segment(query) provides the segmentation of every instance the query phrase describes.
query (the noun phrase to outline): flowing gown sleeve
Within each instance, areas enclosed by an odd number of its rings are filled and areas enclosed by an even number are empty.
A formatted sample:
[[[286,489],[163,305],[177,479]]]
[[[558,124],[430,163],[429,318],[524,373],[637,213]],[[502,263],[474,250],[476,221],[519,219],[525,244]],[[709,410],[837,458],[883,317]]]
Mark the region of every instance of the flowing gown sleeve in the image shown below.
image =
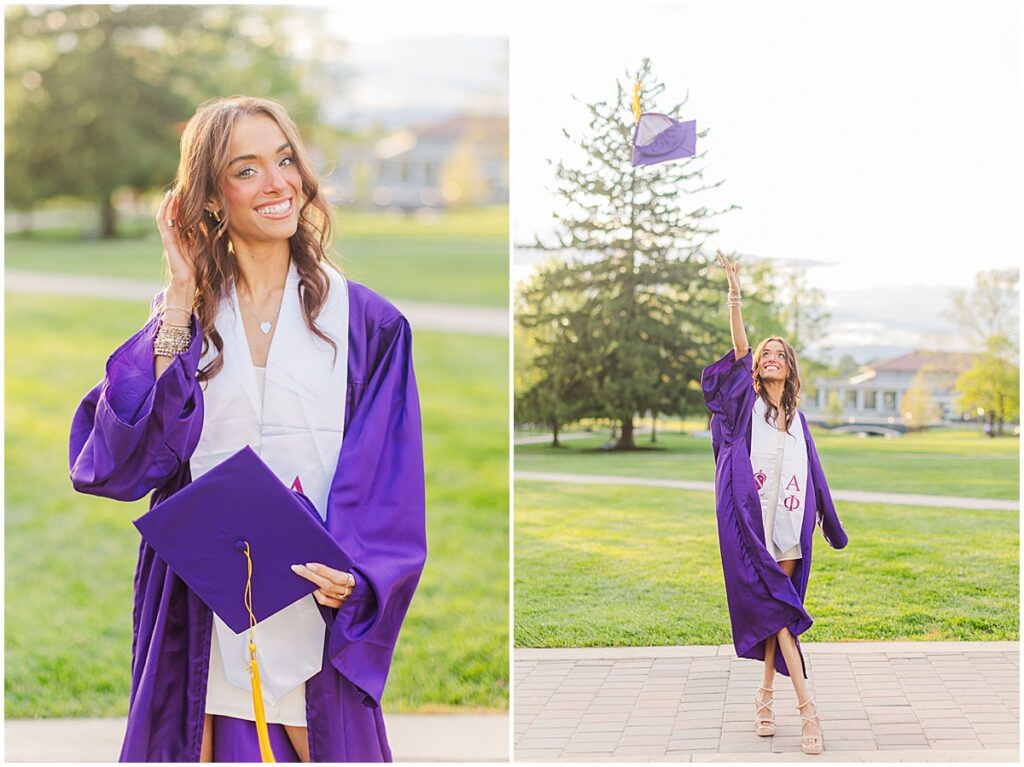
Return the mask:
[[[722,416],[731,424],[738,423],[739,408],[748,390],[753,388],[752,367],[752,354],[750,350],[742,357],[736,360],[734,351],[730,350],[724,357],[704,369],[701,378],[703,394],[706,405],[713,414]]]
[[[382,695],[398,634],[420,577],[426,554],[424,473],[420,408],[412,362],[411,331],[405,317],[397,314],[382,324],[369,343],[370,362],[362,395],[357,398],[343,441],[337,471],[329,497],[327,528],[354,562],[355,592],[336,613],[329,637],[327,652],[333,667],[363,693],[366,705],[377,706]]]
[[[821,528],[826,541],[833,549],[842,549],[848,544],[848,536],[838,516],[822,466],[812,437],[805,418],[801,412],[808,451],[809,468],[814,489],[817,512],[817,523]]]
[[[203,424],[202,394],[195,376],[201,355],[202,337],[197,320],[193,319],[193,340],[187,352],[176,356],[159,378],[155,379],[153,347],[160,320],[154,316],[108,358],[104,379],[85,396],[73,417],[69,443],[70,479],[76,491],[126,501],[137,500],[173,477],[195,449]]]
[[[711,428],[713,450],[716,462],[722,443],[732,441],[734,434],[745,428],[753,400],[752,351],[736,360],[734,350],[730,350],[725,356],[702,371],[701,382],[705,404],[712,413]]]

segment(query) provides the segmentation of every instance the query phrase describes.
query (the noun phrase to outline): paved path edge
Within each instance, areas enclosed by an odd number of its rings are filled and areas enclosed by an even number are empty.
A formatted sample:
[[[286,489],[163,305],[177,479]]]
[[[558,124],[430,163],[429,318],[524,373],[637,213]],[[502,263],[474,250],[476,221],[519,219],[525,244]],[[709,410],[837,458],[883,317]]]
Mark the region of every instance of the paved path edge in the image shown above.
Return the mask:
[[[84,298],[101,298],[112,300],[149,302],[163,286],[159,283],[145,280],[59,273],[42,273],[7,269],[4,278],[4,287],[7,292],[59,295]],[[509,332],[509,312],[506,308],[475,305],[451,304],[393,298],[393,303],[406,315],[414,329],[461,334],[507,337]]]
[[[1020,504],[1017,500],[880,492],[870,492],[837,489],[830,491],[834,500],[859,503],[916,506],[977,510],[1020,511]],[[613,475],[583,474],[515,470],[514,480],[573,484],[620,485],[664,488],[700,492],[715,492],[714,482],[697,480],[683,480]]]
[[[732,644],[717,645],[563,648],[514,648],[515,659],[521,661],[562,659],[569,660],[626,659],[633,658],[671,658],[688,657],[735,656],[735,650]],[[983,652],[1020,652],[1020,643],[1016,640],[997,640],[993,641],[881,641],[855,642],[801,642],[801,646],[812,653],[864,654],[869,653]]]

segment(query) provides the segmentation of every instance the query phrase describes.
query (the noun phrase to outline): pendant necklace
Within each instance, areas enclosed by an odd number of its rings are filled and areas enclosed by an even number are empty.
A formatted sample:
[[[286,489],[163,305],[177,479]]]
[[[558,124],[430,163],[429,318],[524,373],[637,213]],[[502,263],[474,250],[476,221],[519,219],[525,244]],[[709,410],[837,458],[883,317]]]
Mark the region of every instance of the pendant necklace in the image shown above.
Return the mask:
[[[243,305],[257,323],[261,332],[265,335],[269,334],[272,327],[272,321],[261,321],[254,311],[249,307],[247,299],[236,291],[236,293],[241,300]]]

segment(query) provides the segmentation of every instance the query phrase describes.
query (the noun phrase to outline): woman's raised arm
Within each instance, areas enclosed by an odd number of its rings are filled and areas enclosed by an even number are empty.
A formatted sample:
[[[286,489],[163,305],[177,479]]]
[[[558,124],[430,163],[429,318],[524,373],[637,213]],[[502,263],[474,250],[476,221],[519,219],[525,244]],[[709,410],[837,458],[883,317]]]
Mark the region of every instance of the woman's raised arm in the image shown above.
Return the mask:
[[[726,256],[717,250],[716,256],[725,271],[729,286],[728,303],[730,310],[730,326],[735,356],[737,360],[746,355],[749,348],[749,344],[744,327],[741,312],[741,297],[739,277],[739,265],[737,261],[730,262]]]

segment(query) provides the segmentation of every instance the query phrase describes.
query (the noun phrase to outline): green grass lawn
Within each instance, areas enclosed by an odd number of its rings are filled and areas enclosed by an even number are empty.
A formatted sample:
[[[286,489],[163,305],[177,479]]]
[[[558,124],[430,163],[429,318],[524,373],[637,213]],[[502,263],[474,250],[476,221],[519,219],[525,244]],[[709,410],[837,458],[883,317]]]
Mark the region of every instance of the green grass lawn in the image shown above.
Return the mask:
[[[712,494],[619,486],[590,486],[518,481],[515,490],[515,644],[522,647],[705,645],[732,643]],[[1014,640],[1018,639],[1019,519],[1017,513],[843,503],[839,513],[851,540],[846,550],[831,550],[816,529],[806,605],[816,624],[802,637],[808,641],[906,640]]]
[[[1015,438],[992,439],[975,432],[947,430],[908,434],[896,439],[862,438],[847,434],[834,434],[812,426],[813,436],[831,487],[837,489],[1009,499],[1019,497],[1019,440]],[[516,446],[515,453],[516,470],[713,481],[714,467],[710,439],[659,431],[657,445],[651,446],[647,434],[637,437],[638,447],[653,448],[634,452],[601,451],[599,447],[608,441],[608,433],[597,433],[589,439],[566,441],[561,448],[551,448],[549,443]]]
[[[101,377],[106,356],[144,322],[146,305],[8,294],[6,313],[6,370],[5,661],[6,717],[110,716],[126,714],[130,677],[132,584],[139,536],[130,522],[146,511],[145,501],[126,504],[74,493],[68,480],[67,443],[71,417],[81,397]],[[415,331],[415,362],[423,409],[429,549],[427,567],[400,638],[384,703],[388,710],[505,709],[508,701],[508,579],[507,346],[504,340]]]
[[[433,219],[338,210],[335,242],[336,260],[346,274],[391,298],[501,307],[508,306],[508,211],[507,206],[443,214]],[[76,229],[37,232],[31,237],[6,237],[5,262],[8,269],[144,279],[162,281],[162,247],[153,222],[135,221],[125,223],[127,238],[110,241],[80,239]]]

